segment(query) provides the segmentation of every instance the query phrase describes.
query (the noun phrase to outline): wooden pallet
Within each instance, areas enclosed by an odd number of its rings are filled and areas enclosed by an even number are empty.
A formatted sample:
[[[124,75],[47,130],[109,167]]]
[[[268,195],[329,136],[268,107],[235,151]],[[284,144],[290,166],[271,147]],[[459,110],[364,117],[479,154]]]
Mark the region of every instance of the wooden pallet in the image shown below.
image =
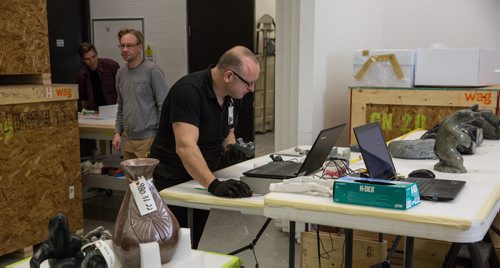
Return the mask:
[[[46,85],[51,84],[51,74],[49,73],[43,73],[39,74],[18,74],[4,75],[0,75],[0,85],[10,85],[31,84],[42,84]]]
[[[6,256],[12,257],[13,258],[24,259],[30,257],[32,257],[35,250],[33,248],[37,246],[28,246],[23,248],[7,254]]]

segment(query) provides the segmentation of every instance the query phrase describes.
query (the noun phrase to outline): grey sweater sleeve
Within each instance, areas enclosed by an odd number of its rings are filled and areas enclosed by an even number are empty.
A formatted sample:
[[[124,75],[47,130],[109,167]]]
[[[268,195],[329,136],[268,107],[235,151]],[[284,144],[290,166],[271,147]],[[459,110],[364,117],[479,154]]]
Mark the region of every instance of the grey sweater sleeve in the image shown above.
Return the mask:
[[[166,82],[166,78],[165,74],[162,69],[158,66],[156,66],[152,71],[151,77],[152,81],[151,82],[156,103],[158,110],[158,115],[162,114],[161,113],[161,108],[165,98],[166,98],[169,89]]]
[[[116,83],[115,81],[117,92],[117,112],[115,124],[115,133],[119,133],[121,134],[123,130],[123,100],[122,95],[119,88],[119,82],[121,79],[122,74],[121,70],[119,70],[116,75]]]

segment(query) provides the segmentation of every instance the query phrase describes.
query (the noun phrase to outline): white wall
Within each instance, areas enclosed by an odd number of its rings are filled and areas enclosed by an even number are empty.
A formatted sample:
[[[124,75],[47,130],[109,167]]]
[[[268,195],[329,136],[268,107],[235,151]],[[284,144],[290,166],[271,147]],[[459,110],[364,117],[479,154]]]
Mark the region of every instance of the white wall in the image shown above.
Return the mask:
[[[313,75],[300,73],[298,95],[313,95],[311,102],[299,102],[299,111],[313,111],[300,119],[297,125],[312,125],[310,136],[304,128],[296,128],[297,141],[292,140],[287,144],[280,143],[286,133],[281,133],[275,137],[277,149],[312,142],[318,132],[323,128],[349,121],[349,89],[352,73],[352,50],[358,48],[427,48],[434,42],[440,42],[452,47],[489,47],[497,50],[496,63],[498,69],[500,65],[500,36],[497,28],[500,23],[500,0],[443,0],[439,1],[427,0],[409,0],[405,1],[391,0],[353,0],[349,1],[335,0],[301,0],[299,16],[294,15],[301,25],[295,29],[295,33],[300,35],[299,40],[300,47],[296,58],[302,61],[297,68],[313,70]],[[280,20],[291,14],[285,14],[277,19],[277,31],[279,37],[280,25],[287,23]],[[278,5],[294,5],[294,1],[277,0]],[[292,71],[290,75],[283,74],[277,75],[283,79],[294,79]],[[348,144],[348,130],[341,139],[342,144]],[[308,59],[311,47],[314,48],[313,59]],[[287,51],[279,51],[277,45],[277,61],[280,53],[287,55]],[[283,83],[277,81],[277,90],[289,90],[278,87]],[[276,121],[281,120],[283,115],[276,114]],[[308,19],[311,15],[315,18],[312,22]],[[278,73],[284,71],[277,69]]]
[[[272,17],[275,18],[276,14],[276,1],[274,0],[255,0],[255,21],[256,21],[261,18],[263,14],[268,14]]]
[[[187,23],[186,0],[130,0],[126,1],[122,0],[90,0],[90,7],[91,19],[112,18],[136,18],[140,17],[144,18],[145,38],[145,45],[151,45],[154,50],[156,63],[166,72],[168,86],[172,86],[174,82],[187,73],[187,40],[186,27]],[[116,43],[118,46],[118,39]]]
[[[410,48],[429,47],[432,42],[441,42],[451,47],[489,47],[497,50],[496,65],[500,69],[500,37],[496,28],[500,23],[500,0],[406,0],[350,0],[256,0],[256,18],[267,12],[275,18],[277,28],[276,85],[276,128],[275,141],[277,149],[302,144],[310,144],[322,128],[349,121],[349,88],[352,72],[352,50],[358,48]],[[143,17],[145,21],[146,43],[154,43],[157,62],[165,72],[170,86],[187,72],[186,0],[90,0],[91,18],[112,18]],[[342,144],[348,144],[348,130],[341,139]]]

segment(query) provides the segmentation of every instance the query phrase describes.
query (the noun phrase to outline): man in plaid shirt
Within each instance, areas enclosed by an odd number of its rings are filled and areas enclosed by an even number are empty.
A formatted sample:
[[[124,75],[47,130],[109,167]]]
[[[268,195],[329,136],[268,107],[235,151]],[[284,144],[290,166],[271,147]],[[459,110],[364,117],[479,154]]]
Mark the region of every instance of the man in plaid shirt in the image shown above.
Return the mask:
[[[116,104],[117,98],[117,94],[115,82],[115,77],[120,65],[111,59],[97,57],[97,52],[93,44],[85,42],[80,45],[78,52],[85,64],[80,70],[77,78],[77,82],[79,89],[79,97],[81,108],[88,110],[93,110],[98,111],[98,106]]]

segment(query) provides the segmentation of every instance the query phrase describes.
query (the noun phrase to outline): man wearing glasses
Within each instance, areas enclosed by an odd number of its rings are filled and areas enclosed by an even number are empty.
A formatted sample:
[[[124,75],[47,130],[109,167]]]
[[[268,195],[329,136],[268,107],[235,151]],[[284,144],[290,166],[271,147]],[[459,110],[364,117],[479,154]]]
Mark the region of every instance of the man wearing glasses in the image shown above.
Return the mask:
[[[228,146],[235,143],[234,129],[238,122],[238,115],[242,98],[246,93],[254,91],[255,83],[259,76],[260,68],[257,58],[250,49],[240,46],[236,46],[225,52],[220,58],[216,66],[211,66],[205,70],[188,74],[176,82],[172,87],[163,105],[158,132],[153,143],[151,150],[152,157],[159,159],[160,163],[154,171],[153,176],[156,189],[161,190],[193,179],[215,196],[238,198],[251,196],[251,191],[248,185],[238,180],[218,180],[212,172],[216,169],[222,155],[228,151]],[[195,210],[193,214],[195,225],[193,231],[193,248],[197,248],[209,211]],[[182,227],[187,227],[187,208],[169,206]]]
[[[122,57],[127,63],[119,69],[116,76],[116,83],[118,96],[117,101],[118,104],[114,138],[112,144],[117,151],[121,148],[122,136],[126,138],[123,148],[124,159],[138,158],[145,157],[150,148],[157,131],[162,104],[168,92],[165,75],[163,71],[154,63],[148,60],[144,60],[142,55],[144,39],[142,33],[133,29],[123,29],[118,34],[120,52]]]

